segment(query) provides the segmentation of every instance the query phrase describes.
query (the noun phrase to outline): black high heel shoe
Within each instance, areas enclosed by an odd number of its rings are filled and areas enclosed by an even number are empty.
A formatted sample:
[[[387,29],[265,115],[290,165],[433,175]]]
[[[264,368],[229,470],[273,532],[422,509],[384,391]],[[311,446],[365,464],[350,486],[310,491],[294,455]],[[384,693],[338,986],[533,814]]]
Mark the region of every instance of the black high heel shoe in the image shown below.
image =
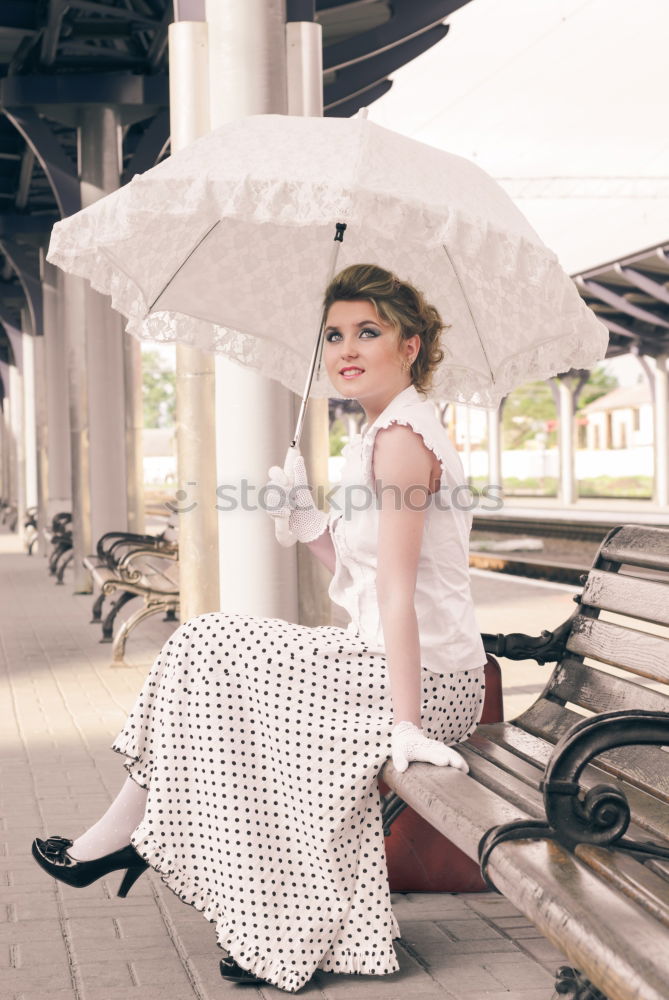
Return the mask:
[[[245,985],[265,983],[267,981],[257,977],[255,974],[243,969],[231,956],[227,956],[220,960],[220,972],[223,979]]]
[[[141,874],[149,867],[147,862],[138,854],[132,844],[100,858],[88,861],[80,861],[73,858],[67,853],[67,848],[73,845],[73,841],[59,836],[53,836],[44,841],[36,838],[32,845],[32,854],[39,865],[54,878],[76,887],[85,887],[108,873],[125,868],[126,872],[118,891],[117,896],[124,898]]]

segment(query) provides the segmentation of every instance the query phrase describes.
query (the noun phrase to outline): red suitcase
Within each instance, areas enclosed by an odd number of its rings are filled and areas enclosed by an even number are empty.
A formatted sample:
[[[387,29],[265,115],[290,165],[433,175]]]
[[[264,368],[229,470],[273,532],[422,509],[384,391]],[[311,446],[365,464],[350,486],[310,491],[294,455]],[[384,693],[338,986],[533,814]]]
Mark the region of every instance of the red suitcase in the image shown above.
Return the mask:
[[[386,854],[390,887],[392,892],[474,892],[488,889],[481,877],[478,864],[467,856],[408,806],[392,824],[390,835],[385,838]],[[503,708],[500,663],[488,654],[485,670],[486,686],[482,723],[503,722]],[[382,795],[388,791],[388,787],[379,779],[379,788]]]

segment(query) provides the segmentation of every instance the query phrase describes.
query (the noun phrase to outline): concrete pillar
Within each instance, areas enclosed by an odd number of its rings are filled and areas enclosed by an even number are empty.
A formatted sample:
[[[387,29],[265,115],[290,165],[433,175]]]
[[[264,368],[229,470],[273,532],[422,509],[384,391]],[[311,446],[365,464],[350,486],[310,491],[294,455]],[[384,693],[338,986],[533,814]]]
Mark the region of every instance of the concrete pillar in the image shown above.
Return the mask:
[[[17,532],[22,535],[26,508],[25,450],[25,444],[23,414],[23,382],[22,371],[17,364],[10,366],[9,374],[10,388],[10,406],[14,464],[12,478],[15,486],[14,495],[17,511]]]
[[[669,354],[663,354],[655,357],[654,379],[654,499],[657,504],[665,507],[669,505]]]
[[[488,466],[488,484],[502,487],[502,450],[501,417],[501,405],[487,410]]]
[[[216,392],[218,440],[218,477],[220,484],[234,484],[238,492],[243,479],[255,488],[249,498],[252,509],[221,510],[219,521],[219,542],[221,557],[221,604],[222,610],[298,621],[299,615],[297,592],[297,548],[285,549],[276,542],[273,520],[258,506],[258,492],[266,483],[269,466],[282,465],[294,430],[295,413],[292,393],[270,379],[240,367],[222,357],[216,357]],[[248,114],[287,113],[285,4],[280,0],[231,0],[223,5],[217,0],[206,0],[210,53],[210,100],[212,129]]]
[[[4,375],[0,374],[3,380],[3,387],[6,393],[0,401],[0,499],[9,503],[11,492],[11,485],[9,467],[9,451],[10,443],[7,413],[9,402],[7,392],[7,388],[4,384]]]
[[[41,259],[41,269],[43,302],[45,391],[47,467],[48,473],[47,487],[46,516],[48,523],[56,513],[72,510],[71,493],[72,488],[71,475],[67,353],[65,324],[60,299],[64,292],[64,282],[60,277],[62,272],[52,264],[47,263],[42,252]]]
[[[559,455],[560,473],[559,496],[560,502],[567,506],[576,502],[576,491],[574,445],[574,402],[572,389],[566,379],[558,377],[557,381],[559,408]]]
[[[214,360],[212,355],[179,343],[176,352],[177,469],[178,488],[177,497],[185,498],[180,505],[179,524],[180,615],[182,620],[219,609],[219,565],[216,504],[216,428]],[[169,28],[171,150],[175,152],[209,131],[208,30],[205,20],[176,20]],[[201,5],[199,10],[182,11],[182,16],[203,16]],[[180,6],[175,11],[179,17]]]
[[[145,533],[144,477],[143,464],[143,433],[142,363],[141,346],[138,339],[128,334],[122,334],[124,373],[125,417],[125,449],[127,476],[127,522],[129,532]]]
[[[2,450],[1,456],[2,478],[2,491],[0,495],[7,503],[15,503],[15,444],[11,416],[11,386],[12,378],[9,363],[0,360],[0,375],[2,379],[4,394],[2,401],[2,412],[0,416],[0,446]]]
[[[323,116],[323,85],[322,26],[315,21],[288,21],[285,26],[286,44],[287,106],[288,114],[318,117]],[[332,606],[328,593],[331,574],[311,553],[307,546],[299,544],[295,546],[297,560],[298,622],[305,625],[323,625],[332,623]],[[310,399],[300,441],[300,451],[304,457],[310,480],[316,496],[321,492],[324,497],[329,489],[328,463],[329,451],[329,415],[327,399]],[[293,421],[297,420],[301,398],[293,394]]]
[[[23,379],[23,418],[24,440],[25,482],[25,498],[26,508],[37,507],[37,442],[36,409],[35,338],[32,333],[29,312],[24,308],[21,312],[22,330]]]
[[[11,469],[11,480],[13,484],[13,501],[17,508],[17,531],[22,534],[26,507],[26,478],[25,441],[23,369],[23,335],[21,330],[5,322],[4,328],[11,345],[13,363],[8,367],[9,417],[11,432],[11,447],[10,451]]]
[[[86,364],[86,310],[87,290],[83,279],[64,273],[60,280],[63,290],[61,302],[62,317],[61,321],[65,334],[67,373],[67,391],[69,419],[73,550],[74,593],[91,593],[92,583],[90,573],[82,566],[82,558],[92,551],[90,474],[89,457],[90,448],[89,433],[88,383]]]
[[[122,317],[112,309],[108,299],[86,285],[86,376],[88,384],[91,512],[91,534],[93,546],[106,531],[127,529],[127,494],[125,412],[125,373]],[[78,148],[82,209],[119,187],[121,166],[121,135],[118,109],[97,105],[81,106],[79,114]]]
[[[48,432],[46,394],[46,373],[45,336],[34,337],[35,383],[36,454],[37,462],[37,526],[38,530],[37,545],[37,551],[39,555],[46,556],[49,548],[41,530],[49,524],[48,511]]]

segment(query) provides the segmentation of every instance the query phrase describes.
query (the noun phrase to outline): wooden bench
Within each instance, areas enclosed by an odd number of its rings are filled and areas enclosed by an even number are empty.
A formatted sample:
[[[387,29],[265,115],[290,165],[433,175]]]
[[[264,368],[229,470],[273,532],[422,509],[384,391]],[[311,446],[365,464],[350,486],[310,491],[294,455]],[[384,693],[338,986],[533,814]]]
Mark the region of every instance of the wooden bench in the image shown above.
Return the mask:
[[[162,536],[133,536],[129,533],[108,533],[101,541],[96,556],[86,556],[82,562],[91,573],[100,593],[94,604],[92,621],[101,621],[102,602],[106,596],[116,592],[121,594],[103,623],[103,629],[110,629],[121,607],[136,596],[143,597],[143,605],[124,622],[113,638],[112,666],[125,665],[125,650],[127,639],[136,626],[147,617],[165,611],[170,620],[175,620],[179,604],[178,560],[178,544]],[[103,631],[103,641],[108,641],[109,636]]]
[[[155,551],[159,553],[165,550],[172,552],[176,536],[173,525],[169,522],[160,534],[154,535],[124,531],[108,532],[102,535],[96,545],[96,554],[84,557],[83,563],[93,576],[94,581],[100,588],[100,592],[95,598],[92,609],[91,624],[102,624],[102,635],[101,642],[112,642],[115,619],[122,607],[137,596],[135,592],[122,589],[119,595],[106,615],[102,616],[105,599],[112,591],[101,586],[103,580],[110,576],[104,571],[111,570],[113,575],[122,559],[130,553],[139,549]],[[170,610],[170,619],[175,616]]]
[[[484,725],[460,748],[470,767],[469,774],[416,762],[400,775],[388,761],[380,774],[391,790],[383,802],[384,818],[398,814],[398,796],[480,865],[489,885],[505,895],[543,934],[567,955],[574,968],[558,970],[557,991],[562,995],[580,999],[604,996],[610,1000],[668,1000],[669,992],[669,742],[669,529],[625,525],[612,529],[603,540],[576,602],[574,613],[559,629],[536,636],[484,636],[485,649],[495,655],[557,663],[541,694],[531,707],[511,722]]]

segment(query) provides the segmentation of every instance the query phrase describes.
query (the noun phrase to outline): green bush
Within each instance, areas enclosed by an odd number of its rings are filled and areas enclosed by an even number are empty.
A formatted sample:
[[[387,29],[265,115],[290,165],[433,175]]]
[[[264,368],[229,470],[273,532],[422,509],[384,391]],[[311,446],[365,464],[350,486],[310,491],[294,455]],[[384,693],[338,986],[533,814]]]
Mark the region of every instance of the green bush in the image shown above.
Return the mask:
[[[329,437],[329,451],[330,457],[336,457],[340,455],[346,443],[347,437],[345,433],[345,428],[342,422],[337,419],[330,424]]]

